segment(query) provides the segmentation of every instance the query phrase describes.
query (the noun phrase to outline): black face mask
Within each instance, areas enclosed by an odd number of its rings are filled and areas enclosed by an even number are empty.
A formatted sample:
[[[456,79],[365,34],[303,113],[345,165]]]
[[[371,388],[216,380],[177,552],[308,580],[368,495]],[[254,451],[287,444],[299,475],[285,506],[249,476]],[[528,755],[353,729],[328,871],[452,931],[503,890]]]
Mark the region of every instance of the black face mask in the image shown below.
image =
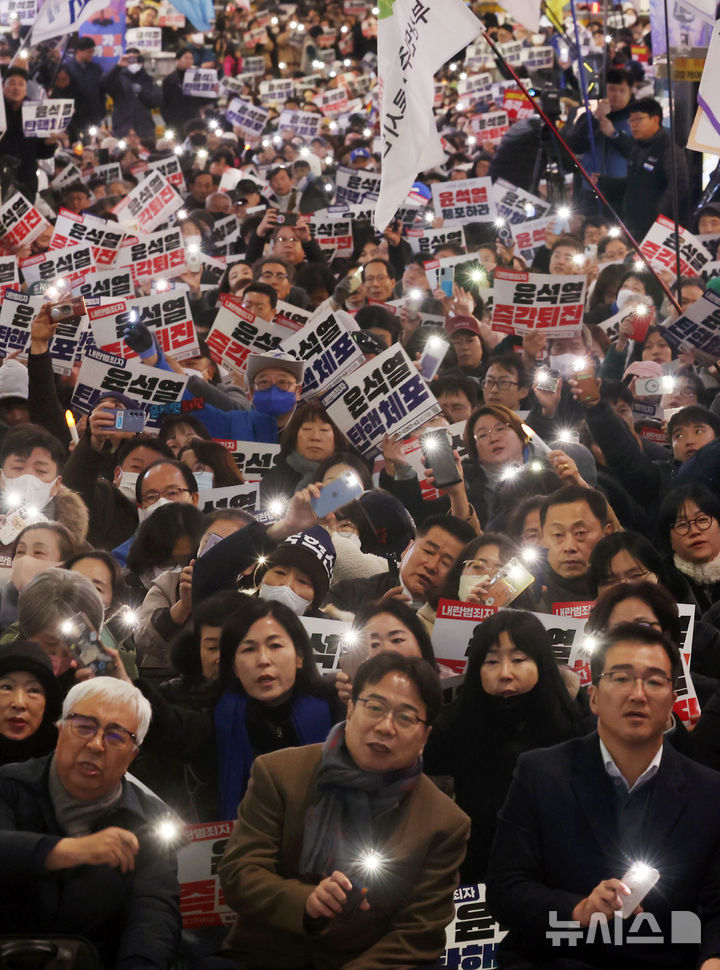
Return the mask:
[[[206,145],[206,135],[202,132],[195,132],[189,135],[189,140],[192,145],[200,147]]]

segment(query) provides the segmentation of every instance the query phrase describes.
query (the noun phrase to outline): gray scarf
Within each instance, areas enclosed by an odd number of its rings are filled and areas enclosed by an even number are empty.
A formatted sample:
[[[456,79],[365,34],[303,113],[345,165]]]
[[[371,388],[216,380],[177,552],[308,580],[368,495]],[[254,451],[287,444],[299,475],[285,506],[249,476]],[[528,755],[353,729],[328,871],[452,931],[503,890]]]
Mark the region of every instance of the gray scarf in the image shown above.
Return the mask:
[[[320,463],[301,456],[297,451],[293,451],[286,456],[286,463],[295,471],[301,474],[302,478],[296,486],[295,493],[308,485],[316,481],[316,473]]]
[[[93,801],[81,801],[72,797],[62,783],[58,775],[54,755],[49,768],[49,792],[57,820],[61,828],[71,837],[85,836],[91,833],[95,821],[119,801],[122,794],[122,783],[118,784],[115,790],[108,795]]]

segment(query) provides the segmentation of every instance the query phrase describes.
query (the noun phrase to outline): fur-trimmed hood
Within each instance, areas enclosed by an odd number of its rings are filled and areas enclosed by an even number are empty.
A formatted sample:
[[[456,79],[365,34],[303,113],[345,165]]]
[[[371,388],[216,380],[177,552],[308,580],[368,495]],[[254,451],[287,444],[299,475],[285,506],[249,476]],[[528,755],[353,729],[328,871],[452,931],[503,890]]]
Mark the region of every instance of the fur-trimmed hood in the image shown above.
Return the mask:
[[[59,522],[69,530],[78,545],[86,540],[89,526],[89,512],[85,503],[79,494],[60,484],[58,491],[48,504],[43,510],[43,514],[48,518]]]

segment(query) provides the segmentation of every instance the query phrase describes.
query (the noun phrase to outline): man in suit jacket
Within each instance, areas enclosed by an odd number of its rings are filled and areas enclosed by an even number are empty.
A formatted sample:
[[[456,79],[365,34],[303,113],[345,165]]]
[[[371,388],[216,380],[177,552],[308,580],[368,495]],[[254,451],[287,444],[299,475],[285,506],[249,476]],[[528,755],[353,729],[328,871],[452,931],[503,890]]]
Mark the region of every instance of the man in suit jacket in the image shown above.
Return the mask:
[[[421,752],[442,701],[437,675],[425,661],[391,652],[376,655],[359,668],[345,724],[335,726],[326,744],[281,750],[255,759],[248,791],[239,806],[238,819],[218,871],[225,897],[238,915],[226,944],[227,952],[245,968],[290,968],[311,966],[320,970],[406,970],[434,962],[444,949],[444,928],[453,915],[453,895],[469,832],[469,819],[422,774]],[[362,888],[360,905],[352,898]]]
[[[685,758],[664,741],[680,669],[678,648],[653,628],[626,623],[614,628],[592,655],[591,707],[598,718],[598,733],[521,756],[498,825],[487,874],[488,908],[510,932],[501,945],[499,967],[579,967],[720,969],[720,775]],[[612,920],[629,891],[620,878],[638,861],[658,868],[661,878],[641,903],[644,916],[616,923]],[[564,941],[554,947],[549,932],[565,923]],[[680,939],[678,923],[690,924],[694,932]]]

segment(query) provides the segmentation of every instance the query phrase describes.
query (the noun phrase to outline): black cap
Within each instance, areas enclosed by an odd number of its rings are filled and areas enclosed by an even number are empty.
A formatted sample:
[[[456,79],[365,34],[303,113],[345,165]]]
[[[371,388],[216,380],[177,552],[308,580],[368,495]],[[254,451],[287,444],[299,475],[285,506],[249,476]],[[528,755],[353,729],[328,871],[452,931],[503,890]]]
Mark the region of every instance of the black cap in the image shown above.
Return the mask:
[[[24,671],[36,676],[45,690],[46,702],[44,720],[54,721],[59,718],[62,706],[62,692],[59,684],[53,672],[52,664],[49,657],[43,648],[35,642],[18,639],[0,648],[0,677],[7,674],[18,671]]]

